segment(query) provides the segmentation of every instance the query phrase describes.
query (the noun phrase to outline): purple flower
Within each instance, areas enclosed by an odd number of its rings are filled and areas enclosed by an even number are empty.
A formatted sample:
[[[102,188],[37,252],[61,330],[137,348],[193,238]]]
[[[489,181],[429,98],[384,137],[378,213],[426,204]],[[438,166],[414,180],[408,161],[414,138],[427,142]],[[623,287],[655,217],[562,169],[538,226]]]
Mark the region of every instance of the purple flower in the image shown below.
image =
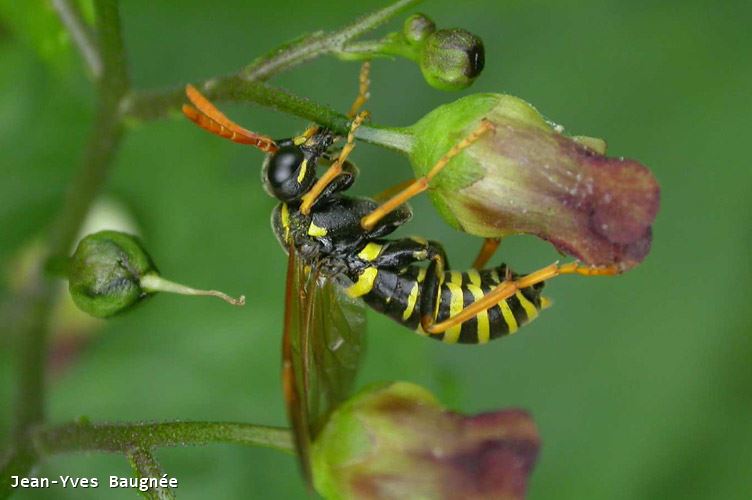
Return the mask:
[[[407,382],[396,382],[373,387],[355,396],[335,411],[314,444],[313,460],[316,489],[327,498],[479,498],[517,499],[525,496],[528,477],[534,465],[540,444],[535,424],[525,411],[512,409],[468,416],[446,410],[423,388]]]
[[[499,237],[520,233],[536,235],[550,242],[560,251],[593,265],[617,264],[626,269],[640,263],[649,251],[652,237],[651,226],[658,211],[660,189],[651,171],[637,161],[605,156],[605,141],[585,137],[568,137],[557,127],[546,121],[531,105],[516,97],[498,94],[475,94],[436,109],[410,128],[416,138],[410,157],[417,175],[424,175],[446,151],[478,127],[482,120],[490,121],[492,128],[450,163],[431,183],[430,196],[444,219],[458,229],[483,237]]]

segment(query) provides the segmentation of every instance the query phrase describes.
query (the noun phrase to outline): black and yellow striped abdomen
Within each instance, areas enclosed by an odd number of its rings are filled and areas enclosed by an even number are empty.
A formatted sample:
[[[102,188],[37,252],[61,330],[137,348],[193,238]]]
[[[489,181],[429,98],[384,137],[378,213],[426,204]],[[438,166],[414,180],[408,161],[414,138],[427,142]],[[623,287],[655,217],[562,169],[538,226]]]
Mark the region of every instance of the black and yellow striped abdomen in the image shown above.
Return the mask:
[[[368,305],[421,334],[426,335],[420,327],[420,297],[427,269],[417,266],[409,266],[399,271],[368,266],[356,276],[351,276],[354,282],[348,289],[349,295],[363,298]],[[515,333],[519,328],[537,317],[539,311],[547,305],[546,299],[541,296],[542,284],[523,289],[473,318],[442,333],[430,337],[449,343],[485,343],[492,339]],[[448,271],[444,273],[444,279],[439,289],[440,295],[436,310],[430,313],[438,323],[458,313],[499,285],[506,273],[506,266],[498,268],[478,271],[472,270],[466,272]]]

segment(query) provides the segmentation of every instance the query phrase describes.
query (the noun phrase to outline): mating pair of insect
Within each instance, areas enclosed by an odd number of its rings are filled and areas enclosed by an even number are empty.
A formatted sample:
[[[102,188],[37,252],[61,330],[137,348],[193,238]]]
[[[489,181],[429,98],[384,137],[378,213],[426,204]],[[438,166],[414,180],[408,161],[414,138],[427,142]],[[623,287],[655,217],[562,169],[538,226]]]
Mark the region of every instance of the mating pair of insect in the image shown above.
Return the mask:
[[[344,195],[358,176],[356,167],[347,160],[355,145],[355,132],[368,116],[361,110],[368,93],[368,64],[361,69],[359,94],[350,110],[351,126],[344,145],[337,153],[332,147],[338,138],[331,130],[314,125],[298,136],[280,140],[253,133],[227,118],[191,85],[185,90],[191,105],[183,105],[184,114],[202,128],[234,142],[251,145],[268,154],[263,169],[264,188],[281,202],[272,213],[272,227],[288,256],[283,345],[283,383],[287,406],[304,474],[310,481],[309,447],[311,439],[319,431],[327,414],[350,395],[364,330],[364,311],[360,298],[373,309],[426,336],[450,343],[482,343],[512,333],[536,317],[547,301],[541,294],[545,281],[560,274],[614,274],[615,270],[581,266],[576,263],[551,265],[526,275],[517,275],[504,265],[483,269],[498,245],[498,240],[486,240],[472,268],[464,272],[450,270],[441,244],[421,238],[388,239],[384,238],[410,219],[413,213],[405,202],[429,188],[431,180],[449,165],[450,161],[484,134],[494,133],[493,124],[485,121],[447,152],[425,176],[387,191],[374,199]],[[320,164],[330,165],[320,177],[316,170]]]

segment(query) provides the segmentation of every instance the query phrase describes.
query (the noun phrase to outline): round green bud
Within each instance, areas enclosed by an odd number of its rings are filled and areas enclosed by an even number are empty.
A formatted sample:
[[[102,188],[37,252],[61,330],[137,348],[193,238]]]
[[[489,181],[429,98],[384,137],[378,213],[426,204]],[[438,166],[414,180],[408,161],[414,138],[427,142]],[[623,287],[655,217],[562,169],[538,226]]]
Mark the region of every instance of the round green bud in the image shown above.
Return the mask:
[[[426,40],[429,35],[436,31],[435,23],[429,18],[423,14],[414,14],[406,19],[403,29],[403,33],[406,39],[409,43],[414,45],[419,44]]]
[[[484,67],[484,48],[482,40],[473,34],[461,29],[444,29],[433,32],[426,40],[425,45],[421,48],[420,61],[420,67],[426,81],[432,86],[441,90],[458,90],[468,87],[479,75]]]
[[[109,317],[127,309],[150,294],[141,287],[140,279],[148,273],[156,274],[157,270],[151,258],[136,237],[125,233],[114,231],[101,231],[87,236],[81,240],[70,261],[69,274],[69,291],[76,305],[85,312],[93,316],[102,318]]]

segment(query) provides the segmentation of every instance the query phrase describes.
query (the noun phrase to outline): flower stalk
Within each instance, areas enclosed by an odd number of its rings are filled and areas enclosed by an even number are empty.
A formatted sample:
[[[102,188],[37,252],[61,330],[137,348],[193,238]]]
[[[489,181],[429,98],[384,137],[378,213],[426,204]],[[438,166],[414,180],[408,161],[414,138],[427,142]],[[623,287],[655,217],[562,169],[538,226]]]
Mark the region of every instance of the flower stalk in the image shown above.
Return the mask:
[[[148,293],[164,292],[190,296],[209,296],[216,297],[232,305],[241,306],[245,305],[245,295],[234,298],[220,291],[214,290],[205,290],[192,288],[166,279],[156,274],[147,274],[140,279],[140,286]]]

